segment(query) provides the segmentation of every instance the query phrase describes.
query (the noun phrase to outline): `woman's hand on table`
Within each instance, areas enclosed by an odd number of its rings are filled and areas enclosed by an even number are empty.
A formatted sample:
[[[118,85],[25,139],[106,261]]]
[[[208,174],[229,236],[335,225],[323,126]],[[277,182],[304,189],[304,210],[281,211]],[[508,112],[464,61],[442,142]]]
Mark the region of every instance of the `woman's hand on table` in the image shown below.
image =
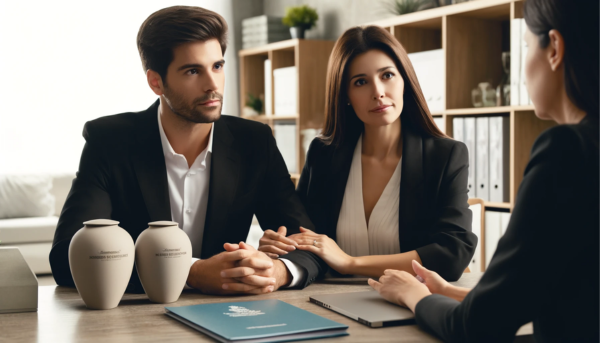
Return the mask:
[[[261,251],[273,259],[277,259],[280,255],[284,255],[291,251],[294,251],[298,245],[295,241],[287,237],[286,236],[287,228],[282,226],[275,232],[272,230],[266,230],[263,235],[263,236],[259,241],[259,246],[258,251]]]
[[[371,279],[368,280],[370,286],[379,292],[382,297],[388,301],[408,308],[414,312],[417,304],[420,300],[429,295],[431,295],[431,293],[425,284],[421,282],[414,276],[404,271],[401,271],[388,269],[384,271],[384,275],[381,276],[378,281]]]
[[[436,294],[447,295],[449,289],[451,285],[437,273],[428,269],[424,267],[419,263],[413,259],[412,265],[414,272],[417,274],[416,279],[426,285],[429,290],[432,294]]]
[[[300,250],[308,251],[317,255],[327,263],[333,269],[342,274],[351,274],[351,268],[353,257],[347,254],[339,247],[335,241],[326,235],[321,235],[300,226],[301,233],[292,235],[288,237],[293,240],[298,244],[297,248]]]

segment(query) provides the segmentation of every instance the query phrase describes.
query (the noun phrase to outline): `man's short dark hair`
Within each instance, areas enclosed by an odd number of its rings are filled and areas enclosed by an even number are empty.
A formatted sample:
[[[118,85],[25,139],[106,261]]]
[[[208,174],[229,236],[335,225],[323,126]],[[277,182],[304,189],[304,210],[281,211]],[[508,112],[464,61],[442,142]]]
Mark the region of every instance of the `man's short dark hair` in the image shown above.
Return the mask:
[[[173,49],[182,44],[197,41],[206,41],[212,39],[218,39],[224,56],[227,45],[227,24],[222,16],[212,11],[200,7],[186,6],[174,6],[159,10],[150,15],[140,27],[137,38],[138,49],[145,72],[149,69],[157,72],[161,77],[165,85],[167,69],[173,58]]]

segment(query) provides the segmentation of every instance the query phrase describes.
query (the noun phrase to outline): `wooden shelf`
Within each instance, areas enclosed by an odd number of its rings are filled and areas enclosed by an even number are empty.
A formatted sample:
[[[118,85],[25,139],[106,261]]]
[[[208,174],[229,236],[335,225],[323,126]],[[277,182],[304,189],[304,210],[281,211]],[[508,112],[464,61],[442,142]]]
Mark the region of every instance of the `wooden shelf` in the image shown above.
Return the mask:
[[[534,109],[532,105],[527,105],[525,106],[511,106],[489,107],[470,108],[458,109],[449,109],[445,111],[445,114],[454,116],[465,115],[494,114],[499,113],[508,113],[512,111],[531,111]]]
[[[510,51],[510,19],[522,17],[523,0],[479,0],[441,7],[389,18],[366,24],[384,27],[400,42],[408,53],[426,51],[436,49],[443,49],[445,58],[445,73],[439,80],[444,83],[445,109],[440,111],[432,112],[432,116],[443,119],[440,126],[450,138],[453,134],[453,118],[460,116],[492,116],[501,115],[510,117],[509,184],[510,201],[500,203],[492,202],[484,202],[487,208],[502,210],[512,210],[521,180],[530,157],[531,146],[539,134],[557,123],[542,120],[536,117],[533,105],[472,108],[471,91],[481,82],[488,81],[494,87],[500,83],[502,76],[501,55],[503,51]]]
[[[295,47],[299,46],[300,39],[289,39],[291,40],[286,40],[268,44],[263,46],[245,49],[239,51],[239,56],[263,55],[267,55],[270,52],[278,50],[289,51],[293,51]]]
[[[335,41],[292,39],[254,48],[239,51],[240,77],[240,113],[242,113],[246,98],[250,94],[254,96],[267,98],[265,94],[265,74],[264,63],[265,59],[270,59],[272,70],[295,66],[297,70],[297,107],[295,115],[270,115],[242,116],[242,118],[258,121],[267,124],[274,130],[277,124],[283,121],[295,121],[296,127],[296,162],[297,170],[302,170],[305,159],[305,152],[302,146],[302,130],[309,128],[321,128],[324,122],[325,94],[326,94],[325,85],[328,60],[334,45]],[[274,109],[275,101],[273,88],[270,98],[272,102],[270,107]],[[299,178],[299,174],[291,174],[292,179],[296,182]],[[271,72],[271,85],[275,86],[273,76]]]
[[[274,120],[294,120],[298,119],[298,115],[270,115],[260,114],[262,115],[246,116],[242,115],[242,118],[255,121],[266,122]]]
[[[506,11],[510,9],[511,3],[519,0],[480,0],[478,1],[470,1],[458,4],[440,7],[388,18],[374,22],[367,23],[364,25],[377,25],[385,27],[400,25],[410,27],[434,28],[438,19],[447,16],[453,15],[476,16],[487,19],[495,19],[502,18],[506,15]]]
[[[533,105],[472,108],[471,91],[478,83],[488,81],[495,87],[502,78],[501,53],[510,50],[510,19],[522,17],[523,0],[478,0],[397,16],[366,24],[384,27],[402,44],[408,53],[440,49],[444,49],[445,63],[445,73],[439,77],[444,87],[445,109],[432,112],[432,116],[443,119],[441,125],[447,135],[453,137],[453,118],[459,116],[488,116],[501,115],[510,117],[510,167],[509,184],[510,202],[484,202],[487,208],[502,210],[512,210],[533,143],[539,134],[556,123],[537,119]],[[241,91],[242,101],[249,94],[260,96],[264,91],[264,59],[271,59],[273,69],[291,66],[298,66],[298,115],[284,116],[263,115],[246,118],[263,122],[273,127],[277,120],[297,120],[298,170],[302,170],[304,163],[304,153],[300,143],[302,139],[299,132],[305,128],[322,128],[324,116],[325,78],[328,60],[334,41],[301,40],[295,39],[240,51]],[[299,174],[292,174],[291,178],[297,182]]]
[[[491,202],[485,201],[484,204],[486,208],[494,208],[507,209],[511,209],[511,203],[505,203]]]

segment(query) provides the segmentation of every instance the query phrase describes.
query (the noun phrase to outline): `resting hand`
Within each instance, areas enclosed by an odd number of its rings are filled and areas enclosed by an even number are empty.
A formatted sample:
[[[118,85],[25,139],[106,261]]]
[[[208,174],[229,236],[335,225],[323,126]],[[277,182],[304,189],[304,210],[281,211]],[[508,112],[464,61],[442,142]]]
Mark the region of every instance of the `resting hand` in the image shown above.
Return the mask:
[[[419,263],[413,259],[412,265],[414,272],[417,274],[416,279],[426,285],[431,293],[436,294],[446,295],[447,290],[451,285],[439,275],[439,274],[424,267]]]
[[[272,292],[283,286],[287,285],[291,280],[291,276],[282,261],[277,260],[273,260],[264,253],[256,250],[250,245],[240,241],[239,248],[248,252],[244,258],[236,262],[234,267],[221,271],[221,276],[225,279],[232,279],[232,282],[223,282],[223,288],[229,290],[242,290],[249,286],[253,287],[266,288],[266,292]]]
[[[291,239],[286,237],[286,227],[281,226],[276,233],[272,230],[266,230],[263,235],[263,236],[259,241],[259,246],[258,250],[263,252],[273,259],[277,259],[281,255],[285,255],[290,251],[294,251],[298,245],[295,241]]]
[[[349,274],[353,258],[353,257],[347,254],[339,247],[335,241],[326,235],[320,235],[310,230],[301,227],[300,229],[301,233],[288,236],[298,243],[298,249],[300,250],[309,251],[317,255],[327,263],[333,269],[342,274]]]
[[[241,293],[248,294],[259,294],[271,292],[274,287],[269,285],[264,286],[245,284],[229,276],[223,277],[221,273],[222,271],[231,269],[236,267],[236,263],[246,258],[251,257],[252,253],[245,249],[241,249],[239,245],[226,243],[224,247],[226,251],[203,260],[199,260],[194,263],[191,268],[188,277],[187,284],[194,288],[199,289],[202,293],[209,294],[237,294]],[[224,288],[223,284],[236,283],[235,287]]]
[[[379,282],[372,279],[368,280],[370,286],[379,292],[381,296],[388,301],[408,308],[414,312],[418,302],[425,297],[431,294],[427,287],[413,276],[407,272],[388,269],[384,271],[384,275],[379,278]]]

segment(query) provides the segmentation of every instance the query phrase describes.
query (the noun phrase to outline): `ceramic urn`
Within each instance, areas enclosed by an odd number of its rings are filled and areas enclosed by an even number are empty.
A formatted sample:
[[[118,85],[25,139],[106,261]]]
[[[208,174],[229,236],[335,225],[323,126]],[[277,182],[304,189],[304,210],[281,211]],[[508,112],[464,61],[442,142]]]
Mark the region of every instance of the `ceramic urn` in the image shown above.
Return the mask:
[[[192,257],[192,248],[190,240],[186,233],[178,227],[176,222],[167,221],[149,222],[149,227],[140,234],[135,245],[135,261],[138,274],[143,287],[150,300],[157,303],[171,303],[177,301],[186,283],[190,269]]]
[[[84,302],[88,308],[102,310],[111,309],[117,307],[125,291],[131,276],[134,264],[134,241],[128,232],[118,226],[119,222],[105,219],[97,219],[84,222],[84,227],[75,233],[70,243],[68,255],[71,273],[76,287]]]

